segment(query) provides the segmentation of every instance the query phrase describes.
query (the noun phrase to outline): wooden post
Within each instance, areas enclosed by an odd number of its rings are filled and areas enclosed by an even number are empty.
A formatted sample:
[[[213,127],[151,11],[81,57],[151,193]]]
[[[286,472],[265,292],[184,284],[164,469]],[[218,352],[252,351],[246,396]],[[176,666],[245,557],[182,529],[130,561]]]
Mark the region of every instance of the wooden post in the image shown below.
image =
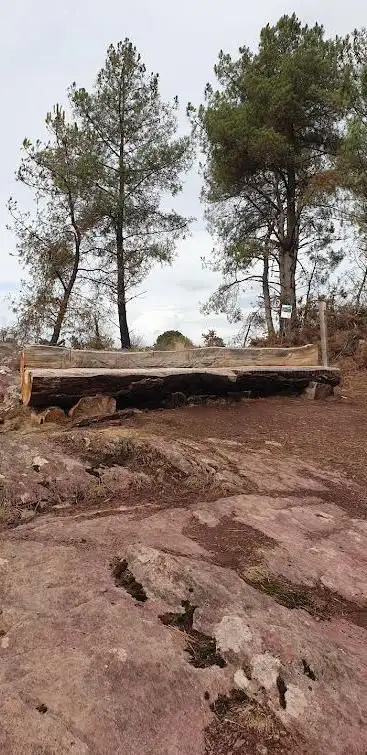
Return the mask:
[[[320,331],[321,341],[322,365],[326,367],[328,366],[328,348],[327,325],[327,321],[326,314],[327,304],[325,298],[320,297],[319,302]]]

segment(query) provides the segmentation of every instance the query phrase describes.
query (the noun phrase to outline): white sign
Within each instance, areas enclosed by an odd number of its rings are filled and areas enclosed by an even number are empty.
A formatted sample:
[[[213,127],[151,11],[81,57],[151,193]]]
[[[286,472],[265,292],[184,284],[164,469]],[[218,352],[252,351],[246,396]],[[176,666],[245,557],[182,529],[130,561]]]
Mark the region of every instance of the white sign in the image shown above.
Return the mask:
[[[281,310],[280,319],[291,319],[292,313],[292,305],[284,304],[283,303]]]

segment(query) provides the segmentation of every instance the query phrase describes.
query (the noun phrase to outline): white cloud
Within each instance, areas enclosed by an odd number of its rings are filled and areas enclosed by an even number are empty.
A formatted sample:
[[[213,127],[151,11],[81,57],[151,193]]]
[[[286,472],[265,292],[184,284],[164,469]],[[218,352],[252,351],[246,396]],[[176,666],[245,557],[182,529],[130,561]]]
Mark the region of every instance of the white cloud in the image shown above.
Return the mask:
[[[220,283],[220,274],[202,268],[201,258],[208,255],[212,247],[212,240],[209,234],[203,231],[196,231],[193,236],[179,243],[177,257],[172,267],[155,267],[143,285],[145,293],[129,303],[129,320],[133,331],[142,336],[147,344],[152,343],[159,334],[169,329],[179,330],[196,343],[200,342],[203,331],[214,328],[225,338],[230,338],[236,331],[236,327],[229,325],[224,315],[214,315],[206,316],[201,313],[201,306]]]
[[[329,34],[344,34],[365,23],[365,4],[360,0],[350,0],[348,4],[326,0],[321,4],[316,0],[261,0],[251,8],[241,0],[228,0],[227,4],[216,0],[186,0],[185,5],[165,0],[141,0],[137,3],[120,0],[105,0],[103,5],[85,0],[65,0],[60,5],[43,0],[13,0],[12,4],[3,2],[0,32],[0,42],[4,64],[0,70],[3,118],[2,123],[0,190],[0,294],[17,286],[21,274],[17,261],[8,254],[14,250],[14,239],[5,229],[7,218],[5,207],[9,195],[19,195],[13,176],[19,160],[21,142],[26,135],[35,138],[42,134],[44,118],[55,102],[65,102],[65,90],[74,79],[80,85],[90,86],[103,60],[108,43],[129,36],[136,43],[149,70],[159,70],[163,97],[178,95],[184,108],[188,100],[200,104],[206,82],[212,78],[212,69],[220,49],[235,52],[240,45],[256,46],[261,27],[268,22],[274,22],[282,14],[295,12],[305,21],[313,23],[317,20],[324,24]],[[226,337],[235,331],[221,316],[205,317],[200,314],[200,304],[219,283],[217,275],[202,269],[200,257],[209,252],[212,245],[210,238],[202,229],[202,212],[199,200],[200,180],[195,173],[189,176],[179,204],[182,213],[200,218],[193,237],[179,245],[179,257],[172,268],[154,270],[145,283],[146,294],[132,302],[129,308],[132,328],[142,333],[149,341],[165,328],[176,327],[197,341],[205,328],[214,327]],[[9,317],[7,305],[0,302],[0,317]]]

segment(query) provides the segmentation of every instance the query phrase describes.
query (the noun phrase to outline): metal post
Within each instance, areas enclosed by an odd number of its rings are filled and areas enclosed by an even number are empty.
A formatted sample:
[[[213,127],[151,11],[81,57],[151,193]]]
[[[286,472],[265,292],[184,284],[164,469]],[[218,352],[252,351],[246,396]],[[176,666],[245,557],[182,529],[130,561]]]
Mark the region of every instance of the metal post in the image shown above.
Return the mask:
[[[321,339],[322,365],[326,368],[328,365],[328,347],[327,324],[327,319],[326,315],[327,305],[325,298],[320,297],[319,302],[320,333]]]

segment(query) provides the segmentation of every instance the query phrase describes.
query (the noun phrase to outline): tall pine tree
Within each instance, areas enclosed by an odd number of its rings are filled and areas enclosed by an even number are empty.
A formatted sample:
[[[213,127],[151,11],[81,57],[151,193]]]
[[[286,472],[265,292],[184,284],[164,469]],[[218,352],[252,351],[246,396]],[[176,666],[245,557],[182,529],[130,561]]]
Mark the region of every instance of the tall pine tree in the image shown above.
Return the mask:
[[[314,253],[319,244],[331,239],[330,211],[324,207],[324,193],[329,190],[330,169],[341,142],[341,122],[349,103],[348,73],[344,56],[345,42],[339,39],[327,40],[322,26],[306,27],[294,16],[283,16],[275,26],[268,25],[261,31],[259,47],[256,53],[244,48],[236,60],[221,52],[215,71],[219,88],[207,87],[205,103],[199,111],[204,150],[207,160],[205,194],[212,228],[220,238],[225,259],[233,259],[235,265],[247,273],[253,261],[259,259],[259,249],[266,263],[270,257],[277,265],[280,290],[280,303],[292,305],[292,323],[296,321],[296,271],[301,247]]]
[[[21,210],[13,198],[9,202],[9,208],[12,219],[12,227],[17,237],[17,253],[28,274],[16,307],[20,327],[26,338],[44,338],[52,344],[57,344],[73,307],[73,320],[76,316],[76,290],[79,282],[81,265],[85,269],[90,267],[99,220],[94,213],[93,187],[98,173],[92,134],[79,129],[77,125],[68,121],[62,108],[58,106],[45,119],[49,140],[32,142],[25,138],[23,145],[23,156],[17,175],[17,180],[33,193],[33,209],[27,212]]]
[[[98,75],[94,89],[90,92],[73,86],[70,94],[76,117],[93,136],[99,167],[99,177],[95,187],[97,211],[107,222],[104,247],[101,252],[103,265],[115,275],[121,347],[130,348],[130,337],[126,311],[127,288],[140,283],[154,262],[168,263],[172,261],[176,241],[187,232],[188,220],[172,209],[167,209],[169,199],[182,189],[181,173],[189,168],[191,162],[190,143],[188,136],[177,137],[177,120],[178,102],[164,103],[160,97],[158,75],[148,74],[137,50],[128,39],[108,48],[106,62]]]

